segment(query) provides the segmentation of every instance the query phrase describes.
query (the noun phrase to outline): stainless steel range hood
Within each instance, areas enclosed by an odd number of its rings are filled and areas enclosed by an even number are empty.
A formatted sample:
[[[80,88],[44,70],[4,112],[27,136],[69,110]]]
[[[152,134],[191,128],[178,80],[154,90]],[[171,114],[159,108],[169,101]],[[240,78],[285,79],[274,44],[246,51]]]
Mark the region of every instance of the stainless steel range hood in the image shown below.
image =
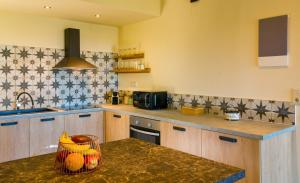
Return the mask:
[[[65,29],[65,58],[54,66],[53,69],[60,70],[69,70],[67,69],[76,70],[84,70],[97,69],[97,67],[92,64],[81,58],[80,57],[80,31],[79,29],[67,28],[69,29]]]

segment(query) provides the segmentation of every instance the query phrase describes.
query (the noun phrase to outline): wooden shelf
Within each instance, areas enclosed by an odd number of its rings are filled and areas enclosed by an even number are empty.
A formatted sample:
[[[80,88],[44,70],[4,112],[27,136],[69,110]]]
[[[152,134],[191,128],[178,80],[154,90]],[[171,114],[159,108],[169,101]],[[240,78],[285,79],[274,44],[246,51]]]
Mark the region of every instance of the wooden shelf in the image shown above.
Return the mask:
[[[118,73],[150,73],[151,72],[151,68],[146,68],[143,70],[137,70],[131,69],[133,70],[125,69],[114,69],[113,72]]]
[[[144,58],[144,53],[140,53],[138,54],[133,54],[121,56],[119,56],[120,59],[125,60],[135,59]]]

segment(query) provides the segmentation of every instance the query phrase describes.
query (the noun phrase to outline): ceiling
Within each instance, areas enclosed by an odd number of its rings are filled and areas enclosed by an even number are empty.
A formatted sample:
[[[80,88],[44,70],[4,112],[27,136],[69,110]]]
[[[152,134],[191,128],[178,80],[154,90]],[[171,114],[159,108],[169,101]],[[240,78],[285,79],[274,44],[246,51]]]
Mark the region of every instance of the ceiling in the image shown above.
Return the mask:
[[[161,6],[160,0],[0,0],[0,11],[5,11],[17,13],[22,13],[35,15],[42,16],[48,16],[80,21],[91,23],[103,24],[108,25],[120,26],[137,22],[159,16],[161,9],[160,4]],[[51,6],[51,9],[45,9],[44,6]],[[99,18],[94,17],[96,14],[100,14]]]

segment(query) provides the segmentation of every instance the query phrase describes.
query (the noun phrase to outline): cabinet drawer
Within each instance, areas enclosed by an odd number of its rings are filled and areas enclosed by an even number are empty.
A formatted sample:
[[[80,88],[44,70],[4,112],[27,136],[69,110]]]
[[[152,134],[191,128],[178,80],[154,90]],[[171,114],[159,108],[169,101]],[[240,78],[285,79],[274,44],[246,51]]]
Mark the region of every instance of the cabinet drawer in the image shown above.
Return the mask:
[[[34,156],[56,152],[58,143],[59,136],[63,133],[64,129],[64,116],[53,116],[49,117],[45,117],[31,118],[30,121],[30,156]]]
[[[91,112],[76,114],[67,115],[65,118],[65,130],[71,135],[85,134],[90,135],[94,135],[99,137],[101,144],[103,141],[103,112],[101,111],[99,112]]]
[[[175,149],[181,151],[189,153],[194,155],[201,156],[201,129],[194,128],[185,126],[176,125],[171,123],[163,122],[161,124],[161,145],[167,147]]]
[[[129,138],[129,117],[130,116],[121,114],[110,112],[105,112],[105,141],[107,142],[119,140]]]
[[[260,175],[259,170],[260,172],[259,164],[260,160],[259,155],[259,141],[257,140],[249,139],[236,136],[219,133],[205,130],[202,130],[202,157],[209,159],[226,164],[238,167],[246,170],[246,178],[242,182],[252,183],[255,182],[260,182]]]
[[[3,162],[19,159],[29,157],[29,120],[27,119],[23,119],[19,120],[0,121],[0,163]]]

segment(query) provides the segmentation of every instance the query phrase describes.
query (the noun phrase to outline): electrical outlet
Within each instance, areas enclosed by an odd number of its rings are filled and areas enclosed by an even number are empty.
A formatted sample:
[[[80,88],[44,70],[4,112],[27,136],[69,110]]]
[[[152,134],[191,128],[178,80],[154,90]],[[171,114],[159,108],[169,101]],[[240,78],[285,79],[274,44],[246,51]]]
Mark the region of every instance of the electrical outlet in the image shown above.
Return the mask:
[[[297,104],[295,105],[300,105],[300,89],[292,89],[292,99],[293,103]]]

